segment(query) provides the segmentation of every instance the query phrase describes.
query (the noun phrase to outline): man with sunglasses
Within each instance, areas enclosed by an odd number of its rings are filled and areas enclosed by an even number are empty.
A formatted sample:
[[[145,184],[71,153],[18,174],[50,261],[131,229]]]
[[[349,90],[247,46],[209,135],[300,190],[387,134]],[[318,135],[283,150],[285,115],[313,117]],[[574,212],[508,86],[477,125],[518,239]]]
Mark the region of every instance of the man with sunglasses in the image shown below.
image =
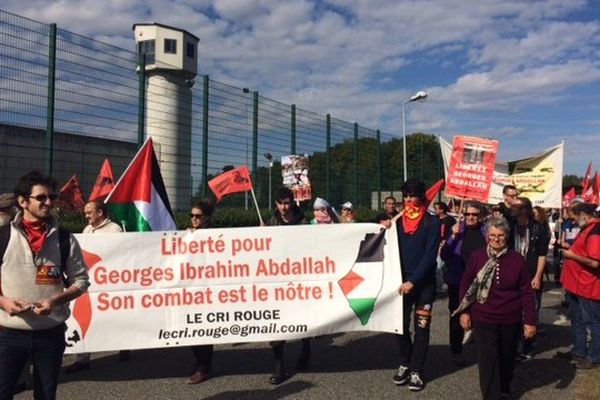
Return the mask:
[[[512,215],[511,208],[513,204],[517,199],[519,193],[517,189],[514,185],[505,185],[502,190],[503,196],[503,202],[500,202],[498,205],[499,210],[507,221],[512,222],[513,217]]]
[[[461,215],[464,219],[455,224],[451,229],[450,236],[442,247],[440,257],[446,262],[448,267],[445,276],[445,280],[448,287],[448,308],[451,314],[460,306],[460,284],[470,256],[475,251],[486,247],[486,231],[483,222],[483,207],[481,203],[474,201],[467,201],[464,206],[466,211]],[[460,367],[466,366],[466,362],[463,355],[463,341],[465,337],[465,331],[461,328],[459,315],[451,315],[449,322],[449,336],[453,362]]]
[[[0,326],[4,327],[0,331],[0,399],[11,399],[18,378],[28,359],[32,360],[34,371],[34,398],[55,399],[65,345],[65,322],[70,314],[68,303],[85,292],[89,285],[89,279],[79,245],[72,235],[58,228],[58,224],[51,214],[56,199],[55,182],[52,178],[33,171],[21,177],[14,192],[20,210],[12,221],[8,230],[3,232],[4,238],[8,237],[0,268]],[[68,250],[64,253],[58,236],[67,238]]]

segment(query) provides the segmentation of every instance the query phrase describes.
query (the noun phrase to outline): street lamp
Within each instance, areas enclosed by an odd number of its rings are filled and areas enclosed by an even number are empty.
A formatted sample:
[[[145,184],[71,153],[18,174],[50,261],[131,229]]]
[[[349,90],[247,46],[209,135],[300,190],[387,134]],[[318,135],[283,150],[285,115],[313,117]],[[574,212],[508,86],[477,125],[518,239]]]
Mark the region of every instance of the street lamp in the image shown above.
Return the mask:
[[[405,112],[406,104],[412,102],[418,101],[420,102],[425,100],[428,96],[427,92],[423,91],[419,91],[407,100],[403,101],[402,106],[402,118],[403,140],[403,169],[404,181],[406,181],[408,177],[407,170],[407,154],[406,135],[405,116]]]
[[[248,142],[249,128],[248,119],[248,107],[247,96],[244,96],[245,118],[246,127],[245,142],[245,157],[246,159],[245,161],[247,168],[249,163]],[[248,208],[248,193],[249,192],[245,191],[245,209],[247,212]],[[250,92],[249,88],[244,88],[242,89],[244,94],[249,94]]]
[[[269,188],[268,192],[269,206],[267,207],[271,208],[272,204],[272,176],[273,158],[271,154],[267,152],[263,154],[266,160],[269,161],[269,184],[268,188]]]

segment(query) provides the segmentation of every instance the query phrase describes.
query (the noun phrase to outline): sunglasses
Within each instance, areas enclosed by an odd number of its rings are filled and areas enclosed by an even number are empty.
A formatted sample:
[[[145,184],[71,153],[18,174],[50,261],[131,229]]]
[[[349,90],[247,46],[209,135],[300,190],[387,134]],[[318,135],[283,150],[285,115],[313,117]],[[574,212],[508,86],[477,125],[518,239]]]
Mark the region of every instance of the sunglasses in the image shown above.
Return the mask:
[[[203,215],[202,214],[198,214],[190,213],[189,216],[191,218],[197,218],[199,219],[203,217]]]
[[[470,216],[477,217],[481,214],[479,213],[465,213],[463,214],[468,217]]]
[[[32,198],[42,203],[46,202],[48,199],[52,201],[56,201],[58,197],[58,195],[57,194],[53,194],[47,195],[40,194],[40,195],[33,196],[29,196],[27,197]]]

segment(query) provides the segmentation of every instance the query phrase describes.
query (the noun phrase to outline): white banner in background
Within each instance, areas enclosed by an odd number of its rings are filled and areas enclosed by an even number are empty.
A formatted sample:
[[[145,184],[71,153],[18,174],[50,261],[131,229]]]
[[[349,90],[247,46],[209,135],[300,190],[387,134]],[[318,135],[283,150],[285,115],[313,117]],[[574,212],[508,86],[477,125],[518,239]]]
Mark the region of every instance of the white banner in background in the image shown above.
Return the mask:
[[[169,232],[128,233],[76,235],[88,266],[91,286],[88,292],[72,303],[72,316],[67,322],[67,353],[241,342],[281,340],[350,331],[369,331],[402,332],[402,298],[397,293],[401,276],[396,229],[382,230],[379,224],[345,224],[338,225],[240,228]]]
[[[546,208],[561,208],[562,204],[563,151],[564,147],[563,143],[526,158],[520,160],[505,162],[496,160],[492,184],[487,203],[496,204],[503,201],[502,190],[505,185],[514,185],[522,196],[529,198],[534,206],[540,206]],[[452,145],[439,136],[440,146],[443,158],[446,176],[447,176],[452,150]]]

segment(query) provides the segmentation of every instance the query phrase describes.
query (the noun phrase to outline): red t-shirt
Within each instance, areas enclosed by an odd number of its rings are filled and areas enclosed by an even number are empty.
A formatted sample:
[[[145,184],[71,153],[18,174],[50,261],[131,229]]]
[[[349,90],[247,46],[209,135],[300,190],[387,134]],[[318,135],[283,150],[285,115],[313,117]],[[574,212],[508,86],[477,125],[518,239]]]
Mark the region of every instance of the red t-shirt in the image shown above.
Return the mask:
[[[596,300],[600,300],[600,269],[594,269],[582,266],[576,261],[569,259],[565,259],[563,271],[561,275],[561,281],[564,289],[576,295],[587,299]],[[600,261],[600,218],[591,220],[585,228],[580,231],[570,248],[575,254]]]

